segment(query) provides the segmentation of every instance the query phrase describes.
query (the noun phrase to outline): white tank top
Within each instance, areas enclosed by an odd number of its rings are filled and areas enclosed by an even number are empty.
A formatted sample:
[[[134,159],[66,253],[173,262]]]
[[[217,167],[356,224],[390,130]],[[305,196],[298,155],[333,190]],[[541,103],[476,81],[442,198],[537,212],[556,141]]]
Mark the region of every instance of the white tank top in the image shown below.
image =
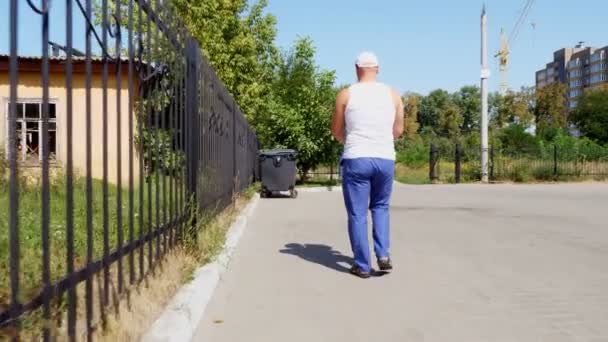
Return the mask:
[[[349,100],[345,112],[345,127],[346,139],[342,159],[371,158],[378,158],[395,160],[395,153],[393,131],[396,112],[391,88],[381,83],[373,82],[365,82],[352,85],[349,89]]]

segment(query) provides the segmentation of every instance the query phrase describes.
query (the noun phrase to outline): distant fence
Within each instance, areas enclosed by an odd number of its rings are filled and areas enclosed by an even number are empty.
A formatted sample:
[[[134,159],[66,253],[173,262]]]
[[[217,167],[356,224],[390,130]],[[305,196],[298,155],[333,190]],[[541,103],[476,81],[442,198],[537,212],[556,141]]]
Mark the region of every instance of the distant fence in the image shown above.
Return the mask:
[[[321,165],[316,168],[308,173],[307,178],[308,181],[319,182],[327,181],[331,183],[332,182],[340,182],[341,180],[340,167],[337,162],[336,164],[325,165]],[[299,175],[299,181],[305,181],[301,179],[301,175]]]
[[[504,180],[521,181],[536,180],[540,181],[557,180],[561,178],[608,178],[608,150],[599,150],[583,151],[574,147],[562,147],[555,145],[533,148],[489,148],[489,176],[491,180],[497,181]],[[456,183],[472,181],[477,181],[481,180],[480,165],[480,147],[464,148],[459,145],[439,147],[431,143],[429,151],[429,179],[433,182],[441,182]]]
[[[10,54],[0,57],[0,73],[7,73],[9,93],[0,95],[8,110],[7,127],[2,126],[0,137],[6,132],[8,166],[0,170],[0,338],[55,340],[57,331],[70,340],[91,339],[116,299],[124,296],[129,286],[140,282],[155,269],[165,253],[184,239],[194,213],[204,210],[219,210],[233,202],[235,194],[250,186],[256,177],[258,141],[247,120],[167,1],[100,1],[101,9],[93,9],[92,0],[65,0],[65,13],[51,12],[56,1],[10,0],[8,9]],[[43,42],[39,57],[20,57],[18,48],[33,37]],[[66,34],[65,43],[49,42],[51,22],[54,28],[61,27]],[[24,17],[32,28],[43,27],[40,33],[18,30],[18,21]],[[81,18],[84,25],[75,26],[73,14]]]

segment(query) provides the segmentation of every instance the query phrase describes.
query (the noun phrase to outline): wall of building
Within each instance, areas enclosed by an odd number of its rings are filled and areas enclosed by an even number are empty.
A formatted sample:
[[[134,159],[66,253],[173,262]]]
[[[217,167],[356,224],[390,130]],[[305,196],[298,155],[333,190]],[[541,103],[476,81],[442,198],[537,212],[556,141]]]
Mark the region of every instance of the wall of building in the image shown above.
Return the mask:
[[[536,87],[540,88],[557,81],[564,83],[567,87],[568,105],[571,108],[575,108],[577,104],[577,99],[585,90],[599,88],[608,85],[608,57],[608,47],[597,49],[589,47],[578,46],[574,48],[566,48],[558,50],[554,53],[554,60],[546,65],[546,68],[536,72]],[[556,77],[551,77],[548,73],[552,69]]]
[[[121,98],[120,115],[117,110],[117,91],[115,78],[111,75],[108,79],[107,104],[107,116],[108,138],[107,142],[108,178],[111,183],[116,183],[120,176],[125,187],[128,183],[129,177],[129,120],[128,87],[127,78],[123,76],[120,94]],[[73,74],[73,130],[72,143],[74,170],[81,176],[86,176],[86,99],[85,74]],[[92,176],[97,179],[103,179],[103,100],[101,78],[97,73],[93,78],[91,93],[92,163]],[[64,166],[67,160],[67,134],[65,77],[63,73],[53,73],[50,78],[49,96],[56,103],[57,119],[57,164]],[[21,71],[19,75],[18,95],[19,99],[42,99],[41,77],[39,72],[29,72]],[[8,74],[3,71],[0,75],[0,102],[1,106],[0,137],[3,149],[6,145],[7,135],[7,105],[10,94],[9,89],[10,85]],[[139,161],[137,151],[133,150],[134,179],[138,180],[139,170]],[[118,175],[117,168],[119,159],[122,165],[122,173]],[[121,124],[120,132],[116,131],[119,120]],[[135,132],[137,125],[133,117],[133,125]],[[121,147],[118,151],[119,137],[121,141]]]

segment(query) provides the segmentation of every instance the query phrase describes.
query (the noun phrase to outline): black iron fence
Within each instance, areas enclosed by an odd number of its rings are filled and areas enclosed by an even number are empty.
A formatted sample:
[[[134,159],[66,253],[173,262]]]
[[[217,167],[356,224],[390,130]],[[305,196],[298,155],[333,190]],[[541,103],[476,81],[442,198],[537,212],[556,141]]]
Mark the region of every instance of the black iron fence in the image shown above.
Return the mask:
[[[0,152],[0,326],[0,338],[50,340],[64,335],[68,340],[92,339],[93,333],[106,318],[110,307],[134,285],[153,272],[165,253],[182,241],[197,211],[221,209],[232,202],[236,194],[251,185],[255,177],[258,146],[256,137],[243,114],[167,1],[157,0],[64,0],[60,7],[56,1],[9,0],[9,52],[0,56],[0,80],[8,79],[8,93],[0,96],[7,110],[0,123],[0,138],[6,146],[6,156]],[[42,27],[40,32],[18,30],[18,20],[28,20],[28,27]],[[51,36],[65,36],[65,42],[49,41]]]
[[[440,145],[431,144],[429,152],[429,178],[431,182],[456,183],[471,181],[476,181],[481,179],[480,162],[480,148],[463,148],[459,145]]]
[[[551,144],[525,148],[489,148],[489,176],[492,181],[548,181],[564,179],[590,178],[601,179],[608,178],[608,149],[596,146],[560,146]],[[459,145],[441,146],[431,144],[429,152],[429,177],[432,182],[439,182],[454,183],[479,181],[481,177],[480,147],[463,147]]]
[[[596,147],[592,149],[588,149],[575,146],[566,146],[551,145],[543,147],[516,149],[502,149],[491,152],[491,178],[498,180],[509,179],[517,181],[536,180],[558,180],[562,178],[591,178],[602,179],[608,177],[608,148]]]
[[[300,183],[323,184],[325,183],[330,184],[337,184],[341,182],[340,166],[338,162],[337,164],[321,165],[312,170],[308,172],[305,180],[303,175],[298,173],[298,180]]]

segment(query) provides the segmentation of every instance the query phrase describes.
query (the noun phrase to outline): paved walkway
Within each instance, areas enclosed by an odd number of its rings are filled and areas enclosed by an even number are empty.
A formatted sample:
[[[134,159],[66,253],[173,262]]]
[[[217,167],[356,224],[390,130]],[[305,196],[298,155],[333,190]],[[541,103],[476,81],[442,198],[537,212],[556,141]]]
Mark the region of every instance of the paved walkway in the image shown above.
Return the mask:
[[[392,253],[396,270],[390,275],[363,280],[350,276],[347,272],[350,260],[341,193],[305,193],[296,200],[286,199],[262,200],[208,309],[204,321],[197,331],[196,340],[217,342],[324,341],[452,341],[551,341],[608,341],[608,186],[595,184],[522,186],[506,185],[484,186],[400,186],[396,188],[392,208]]]

